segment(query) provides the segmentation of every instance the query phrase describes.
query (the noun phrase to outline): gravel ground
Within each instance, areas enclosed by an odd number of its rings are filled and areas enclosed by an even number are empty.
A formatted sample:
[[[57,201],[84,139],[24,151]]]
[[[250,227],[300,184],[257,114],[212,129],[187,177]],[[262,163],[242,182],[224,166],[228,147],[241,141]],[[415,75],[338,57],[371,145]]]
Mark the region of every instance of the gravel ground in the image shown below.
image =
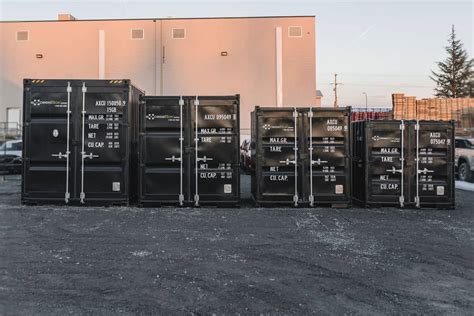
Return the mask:
[[[127,314],[219,314],[228,313],[312,314],[381,314],[473,314],[474,273],[473,214],[474,196],[472,192],[457,190],[457,208],[453,211],[378,209],[262,209],[252,208],[249,200],[241,209],[193,208],[122,208],[28,207],[20,205],[20,182],[17,176],[0,183],[0,315]],[[248,176],[243,176],[243,197],[248,199]]]

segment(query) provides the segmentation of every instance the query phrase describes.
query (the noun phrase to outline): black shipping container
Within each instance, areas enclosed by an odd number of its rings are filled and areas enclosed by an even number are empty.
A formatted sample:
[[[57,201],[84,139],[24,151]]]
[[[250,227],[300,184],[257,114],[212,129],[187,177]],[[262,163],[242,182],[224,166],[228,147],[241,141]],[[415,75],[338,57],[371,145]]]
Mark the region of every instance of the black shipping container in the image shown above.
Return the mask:
[[[323,206],[334,206],[347,207],[351,204],[350,191],[350,118],[351,112],[350,107],[341,109],[333,108],[276,108],[256,107],[252,115],[252,142],[255,147],[255,170],[252,174],[252,195],[258,205],[266,205]]]
[[[239,123],[239,95],[231,96],[168,97],[154,96],[143,97],[140,103],[139,198],[139,205],[157,205],[164,204],[187,205],[238,205],[240,198],[239,147],[240,128]]]
[[[353,183],[353,202],[367,207],[388,206],[396,206],[410,208],[436,208],[447,209],[454,208],[455,203],[454,176],[454,123],[437,121],[362,121],[353,123],[353,151],[352,155]]]
[[[137,139],[135,131],[139,96],[142,92],[130,84],[130,80],[56,80],[24,79],[24,86],[22,202],[27,204],[42,203],[71,203],[107,205],[114,204],[128,204],[131,194],[130,182],[134,172],[130,170],[136,159],[133,154]]]

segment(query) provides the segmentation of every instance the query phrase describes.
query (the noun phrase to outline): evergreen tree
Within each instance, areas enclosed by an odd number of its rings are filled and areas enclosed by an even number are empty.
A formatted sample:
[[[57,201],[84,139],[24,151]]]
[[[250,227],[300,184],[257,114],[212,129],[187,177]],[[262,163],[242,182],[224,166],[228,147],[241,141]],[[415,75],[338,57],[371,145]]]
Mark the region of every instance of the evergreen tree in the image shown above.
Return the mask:
[[[448,56],[445,61],[437,62],[439,72],[432,71],[432,76],[429,77],[436,83],[435,92],[435,96],[439,97],[452,98],[465,97],[472,96],[472,86],[474,81],[472,68],[474,61],[473,59],[469,59],[461,41],[456,38],[455,28],[453,24],[451,33],[448,40],[448,46],[445,47]]]

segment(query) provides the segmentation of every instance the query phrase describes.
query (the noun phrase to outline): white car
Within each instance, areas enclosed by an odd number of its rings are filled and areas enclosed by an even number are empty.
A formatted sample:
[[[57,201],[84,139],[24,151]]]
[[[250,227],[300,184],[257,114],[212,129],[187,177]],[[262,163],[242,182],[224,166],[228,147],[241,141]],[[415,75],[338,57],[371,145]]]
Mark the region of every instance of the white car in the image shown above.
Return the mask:
[[[3,143],[0,147],[0,155],[10,155],[20,157],[22,157],[22,140],[10,140]]]
[[[465,181],[473,181],[474,169],[474,138],[463,138],[457,137],[455,140],[455,164],[457,171],[458,176],[460,180]]]
[[[13,173],[21,173],[22,163],[22,140],[10,140],[0,145],[0,171],[4,172]]]

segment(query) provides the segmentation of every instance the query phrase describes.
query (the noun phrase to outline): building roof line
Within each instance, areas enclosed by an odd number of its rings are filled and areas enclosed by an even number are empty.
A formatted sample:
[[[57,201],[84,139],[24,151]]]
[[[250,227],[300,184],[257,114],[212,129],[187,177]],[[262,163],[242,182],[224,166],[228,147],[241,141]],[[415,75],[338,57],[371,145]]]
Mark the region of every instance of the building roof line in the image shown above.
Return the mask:
[[[287,16],[247,16],[225,17],[185,17],[181,18],[175,17],[146,18],[129,18],[119,19],[121,18],[113,19],[87,19],[65,20],[12,20],[0,21],[0,23],[29,23],[52,22],[64,22],[68,23],[79,22],[98,22],[121,21],[150,21],[173,20],[194,20],[233,19],[260,19],[283,18],[315,18],[315,15],[289,15]]]

